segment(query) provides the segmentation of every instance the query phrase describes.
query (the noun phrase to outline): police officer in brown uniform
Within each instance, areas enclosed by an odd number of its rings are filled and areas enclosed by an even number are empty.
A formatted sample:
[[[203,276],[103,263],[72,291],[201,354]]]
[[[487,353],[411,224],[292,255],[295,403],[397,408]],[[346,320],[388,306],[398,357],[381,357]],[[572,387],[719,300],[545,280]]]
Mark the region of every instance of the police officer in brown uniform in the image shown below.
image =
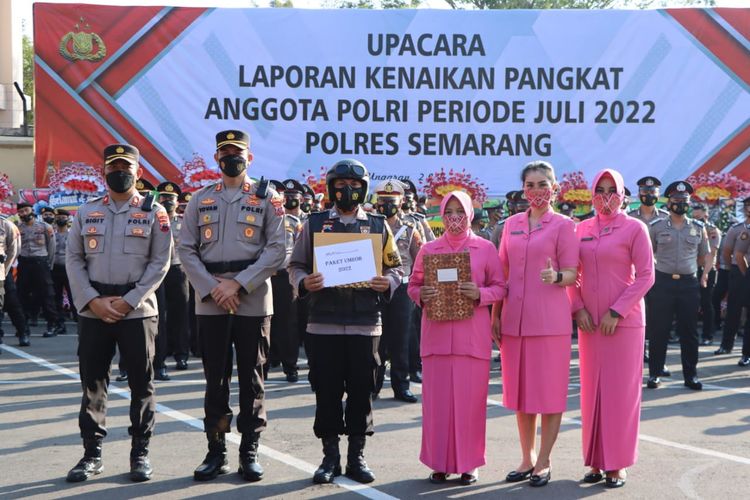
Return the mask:
[[[716,264],[717,260],[716,258],[721,244],[721,233],[717,227],[708,220],[708,210],[707,205],[701,202],[697,202],[692,205],[692,217],[697,220],[703,222],[705,228],[707,233],[710,251],[710,255],[706,257],[706,262],[711,264],[708,275],[707,287],[700,287],[702,328],[701,345],[711,345],[715,329],[714,322],[715,315],[714,313],[712,297],[717,278]],[[703,263],[699,261],[698,266],[698,275],[703,275]]]
[[[138,166],[139,152],[135,147],[125,144],[114,144],[104,149],[104,170],[109,194],[82,205],[75,216],[67,242],[66,266],[79,316],[79,367],[83,394],[79,416],[79,426],[85,449],[84,456],[68,474],[67,481],[78,482],[102,471],[102,440],[107,434],[105,423],[110,367],[116,345],[127,360],[131,395],[129,433],[132,437],[130,460],[130,476],[133,481],[150,480],[152,470],[148,457],[148,444],[154,428],[156,407],[154,396],[153,367],[154,340],[157,332],[158,313],[155,292],[167,272],[172,242],[168,216],[162,207],[139,195],[135,189],[135,182],[143,170]]]
[[[302,201],[300,205],[301,214],[300,218],[305,219],[312,211],[313,206],[314,202],[315,194],[312,188],[306,184],[302,185],[303,192],[303,196]]]
[[[742,316],[742,310],[745,305],[743,294],[745,279],[735,258],[735,248],[741,243],[750,239],[750,197],[743,199],[743,213],[745,217],[745,222],[735,224],[729,228],[721,244],[720,255],[720,263],[726,267],[728,274],[727,279],[728,283],[727,290],[727,305],[721,344],[714,354],[719,355],[731,353],[734,347],[735,339],[739,330]],[[745,322],[745,335],[749,334],[750,324]]]
[[[287,179],[282,182],[274,183],[275,189],[284,196],[284,222],[286,242],[286,258],[271,279],[273,294],[273,306],[274,314],[271,320],[271,336],[269,361],[266,365],[266,374],[269,367],[281,364],[287,381],[293,383],[298,382],[298,368],[297,363],[299,354],[300,340],[298,325],[298,318],[297,301],[294,297],[287,270],[287,266],[296,240],[300,232],[302,225],[300,218],[302,214],[300,206],[302,199],[303,187],[297,180]]]
[[[750,264],[750,237],[739,240],[734,249],[734,256],[740,272],[743,276],[744,280],[741,290],[741,300],[743,305],[750,310],[750,273],[748,273],[748,264]],[[737,365],[741,367],[746,367],[750,366],[750,334],[747,322],[743,339],[741,357]]]
[[[423,242],[428,242],[434,240],[435,236],[426,219],[425,215],[417,211],[417,203],[418,191],[413,181],[407,179],[402,181],[404,188],[404,199],[401,207],[402,215],[407,219],[412,219],[421,234]]]
[[[402,184],[396,179],[385,179],[374,188],[377,196],[377,212],[385,217],[398,247],[402,265],[403,275],[402,282],[388,302],[383,306],[383,331],[379,347],[380,365],[374,395],[377,397],[383,384],[385,375],[385,361],[390,358],[390,381],[395,399],[413,404],[419,399],[410,391],[409,368],[409,341],[412,334],[414,309],[414,305],[407,294],[408,280],[417,254],[422,245],[422,236],[415,223],[402,215],[400,208],[404,192]]]
[[[5,290],[4,283],[6,279],[14,279],[9,274],[14,263],[17,257],[20,246],[20,236],[18,231],[14,224],[5,219],[0,219],[0,282],[0,311],[2,311],[4,306],[5,294]],[[0,344],[3,344],[2,335],[0,335]]]
[[[666,188],[665,193],[669,200],[670,217],[653,220],[649,226],[655,261],[655,283],[651,291],[653,301],[652,328],[651,332],[648,388],[658,388],[661,383],[659,378],[663,369],[666,356],[668,338],[675,316],[677,320],[677,333],[680,340],[684,386],[694,390],[702,390],[702,384],[697,378],[698,346],[697,319],[700,302],[699,286],[706,287],[711,264],[707,262],[710,254],[707,234],[703,223],[686,216],[693,187],[685,181],[675,181]],[[696,276],[699,259],[703,262],[703,272],[700,278]]]
[[[263,181],[255,183],[245,173],[254,156],[249,151],[250,139],[247,133],[237,130],[227,130],[217,134],[215,158],[222,172],[222,181],[204,188],[194,193],[186,209],[180,233],[179,254],[182,264],[195,290],[196,315],[206,384],[204,426],[208,442],[208,454],[194,472],[195,480],[209,480],[229,471],[224,433],[230,432],[233,413],[229,403],[233,345],[236,353],[240,388],[240,411],[237,421],[237,429],[242,435],[239,458],[239,472],[247,481],[259,481],[264,474],[257,457],[260,433],[267,427],[263,372],[269,345],[270,317],[273,313],[270,278],[285,258],[285,240],[282,198]]]
[[[365,436],[373,434],[372,396],[378,363],[378,346],[382,328],[381,309],[401,283],[400,257],[391,232],[383,215],[365,213],[361,205],[367,198],[369,175],[363,164],[356,160],[342,160],[331,166],[326,176],[329,198],[335,202],[335,208],[310,215],[296,243],[289,265],[290,281],[299,295],[310,299],[306,346],[311,350],[310,362],[311,380],[316,396],[315,435],[323,441],[324,459],[312,478],[315,483],[330,483],[341,472],[339,446],[339,435],[349,435],[346,475],[358,482],[369,483],[376,479],[364,459]],[[313,273],[313,234],[322,232],[382,234],[383,254],[383,276],[374,277],[368,282],[348,286],[326,287],[322,273]],[[347,394],[345,412],[342,403],[343,393]]]
[[[56,209],[54,215],[56,249],[52,274],[55,297],[55,304],[57,308],[58,320],[57,334],[66,334],[65,317],[63,306],[63,291],[67,294],[71,309],[73,312],[73,319],[77,320],[77,316],[75,312],[70,285],[67,275],[65,264],[65,258],[67,246],[67,240],[69,233],[69,219],[70,215],[68,211],[64,209]]]
[[[42,308],[47,324],[47,330],[43,337],[52,337],[57,335],[58,322],[57,311],[54,301],[54,291],[51,271],[54,261],[56,243],[52,226],[35,218],[33,213],[32,206],[28,203],[18,203],[18,214],[21,221],[19,228],[21,236],[21,248],[18,260],[18,289],[20,297],[28,317],[37,305]]]
[[[182,222],[182,217],[176,214],[181,188],[175,183],[168,180],[158,185],[159,202],[167,211],[172,229],[173,249],[171,254],[169,270],[162,284],[157,291],[157,296],[159,304],[159,313],[160,333],[158,337],[155,365],[158,380],[168,379],[165,361],[165,356],[170,354],[174,356],[177,370],[187,370],[188,364],[190,335],[188,321],[188,303],[189,297],[187,276],[182,267],[177,250]],[[159,339],[162,329],[164,333],[163,339]]]

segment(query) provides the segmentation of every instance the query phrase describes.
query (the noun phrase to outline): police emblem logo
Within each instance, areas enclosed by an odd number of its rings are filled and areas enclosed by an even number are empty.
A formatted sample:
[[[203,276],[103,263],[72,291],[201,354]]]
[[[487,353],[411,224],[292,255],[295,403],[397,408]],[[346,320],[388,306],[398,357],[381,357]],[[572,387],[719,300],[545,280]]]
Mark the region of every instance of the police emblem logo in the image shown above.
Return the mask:
[[[211,215],[209,214],[205,214],[203,217],[203,222],[207,223],[211,221]]]
[[[210,227],[205,229],[203,235],[204,235],[204,239],[209,240],[210,240],[213,234],[213,232],[211,228]]]
[[[339,200],[341,199],[342,195],[342,193],[340,192],[336,192],[336,199]]]
[[[676,186],[676,190],[679,192],[683,192],[686,191],[686,187],[684,183],[680,183]]]
[[[96,234],[97,232],[97,228],[93,226],[87,229],[87,233],[92,234]]]
[[[748,237],[748,233],[744,232],[740,235],[740,239],[742,240],[746,240]]]
[[[244,183],[243,186],[243,192],[246,193],[250,191],[250,184],[248,183]]]
[[[105,57],[107,53],[107,48],[101,36],[92,31],[87,32],[81,30],[85,29],[90,30],[90,25],[81,17],[79,21],[74,27],[75,31],[71,31],[65,34],[60,41],[59,48],[60,55],[67,60],[74,62],[83,60],[91,62],[99,61]]]
[[[88,240],[88,245],[89,249],[93,250],[97,248],[98,244],[98,242],[96,238],[91,238],[91,236]]]
[[[648,179],[645,181],[645,185],[649,187],[655,186],[654,185],[654,183],[653,179]]]
[[[370,232],[370,227],[368,226],[360,226],[360,233],[365,234],[369,234]]]
[[[352,199],[354,200],[358,200],[359,198],[359,193],[355,192],[356,193],[352,193]]]
[[[289,181],[286,185],[286,187],[289,189],[293,189],[294,187],[294,183],[290,181],[290,183]]]
[[[333,227],[333,222],[325,222],[322,227],[322,231],[325,232],[331,232]]]
[[[250,223],[255,222],[256,218],[254,215],[247,215],[245,219],[246,221]]]
[[[116,153],[121,154],[125,152],[124,148],[120,146],[116,148]],[[142,183],[141,184],[142,186]]]
[[[187,202],[189,202],[190,201],[192,197],[192,193],[190,193],[188,192],[183,195],[184,200]]]
[[[145,187],[143,181],[139,179],[136,183],[136,190],[140,191],[145,189],[143,188]],[[118,152],[120,152],[119,150],[123,148],[118,148]]]
[[[252,195],[248,197],[247,202],[250,206],[259,206],[261,203],[260,199],[255,196],[256,195]]]
[[[231,132],[227,134],[226,138],[229,140],[231,140],[235,138],[235,134]]]
[[[244,232],[245,237],[250,238],[253,236],[255,231],[254,230],[252,227],[249,227],[245,229]]]
[[[695,228],[691,228],[690,233],[689,231],[691,237],[692,236],[696,236],[697,234],[697,232]]]
[[[388,182],[385,186],[385,191],[388,193],[392,193],[393,191],[393,186],[391,182]]]
[[[173,192],[174,191],[174,187],[170,184],[167,184],[165,187],[165,191],[169,192]]]

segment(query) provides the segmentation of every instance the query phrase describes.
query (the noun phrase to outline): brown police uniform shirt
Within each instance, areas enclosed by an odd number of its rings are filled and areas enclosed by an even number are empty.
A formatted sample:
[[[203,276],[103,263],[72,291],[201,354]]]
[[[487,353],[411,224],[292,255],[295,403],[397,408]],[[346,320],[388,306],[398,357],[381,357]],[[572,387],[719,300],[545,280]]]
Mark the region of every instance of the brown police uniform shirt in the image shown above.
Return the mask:
[[[687,218],[679,230],[672,225],[671,218],[653,220],[649,227],[654,253],[656,270],[663,273],[684,275],[696,273],[697,269],[698,258],[706,255],[709,251],[709,244],[705,229],[701,223],[693,219]]]
[[[210,295],[211,291],[219,282],[206,268],[206,263],[215,263],[251,260],[256,261],[238,272],[229,272],[216,275],[222,278],[235,279],[242,287],[239,297],[240,304],[235,314],[243,316],[267,316],[273,314],[272,297],[270,278],[283,262],[286,254],[283,206],[283,198],[269,187],[266,198],[256,197],[258,184],[246,176],[240,188],[227,190],[222,181],[194,193],[184,212],[178,249],[183,268],[195,290],[196,300],[196,315],[228,315],[225,309],[218,306]]]
[[[736,265],[736,261],[734,255],[735,246],[743,233],[745,233],[744,239],[748,239],[748,226],[743,223],[737,223],[730,227],[722,240],[720,244],[719,257],[719,264],[721,269],[730,270],[732,265]]]
[[[21,248],[19,256],[24,257],[47,257],[51,269],[54,259],[56,245],[53,227],[43,221],[35,220],[31,225],[21,222],[19,226],[21,238]]]
[[[81,316],[89,318],[97,318],[88,307],[89,302],[100,295],[90,282],[112,285],[136,284],[134,288],[121,297],[134,308],[124,319],[146,318],[159,315],[155,293],[167,272],[172,245],[172,239],[169,218],[163,207],[155,203],[150,211],[145,211],[141,208],[144,197],[137,193],[119,207],[108,195],[80,206],[69,231],[65,264],[72,291],[75,305]]]
[[[0,219],[0,255],[4,256],[3,262],[0,265],[0,280],[4,280],[10,271],[18,255],[20,247],[20,233],[17,227],[12,223],[6,219]]]
[[[403,277],[402,282],[408,282],[408,278],[411,274],[416,257],[423,243],[422,235],[413,221],[409,220],[402,216],[398,215],[387,220],[388,224],[396,242],[401,260],[403,273]]]

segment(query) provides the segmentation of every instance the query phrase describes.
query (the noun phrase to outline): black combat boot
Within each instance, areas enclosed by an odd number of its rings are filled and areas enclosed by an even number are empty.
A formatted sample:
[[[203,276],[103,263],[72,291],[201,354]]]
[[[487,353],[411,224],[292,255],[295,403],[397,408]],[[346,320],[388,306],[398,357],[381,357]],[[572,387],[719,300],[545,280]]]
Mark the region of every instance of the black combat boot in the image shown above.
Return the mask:
[[[365,461],[364,456],[364,450],[366,439],[366,435],[349,435],[348,440],[348,449],[346,471],[346,476],[360,483],[369,483],[375,480],[374,474]]]
[[[194,479],[197,481],[206,481],[214,479],[220,474],[225,474],[229,472],[225,437],[225,433],[207,433],[208,445],[208,452],[203,462],[194,470]]]
[[[83,442],[85,451],[82,459],[68,472],[66,480],[69,482],[79,482],[84,481],[93,475],[100,474],[103,470],[103,465],[101,456],[102,450],[102,438],[86,438]]]
[[[151,479],[152,469],[148,455],[149,438],[141,437],[133,437],[132,440],[130,456],[130,480],[136,482],[143,482]]]
[[[334,482],[334,477],[341,475],[339,444],[339,436],[330,436],[322,438],[324,457],[319,467],[314,473],[313,480],[314,484],[326,484]]]
[[[261,481],[264,471],[258,460],[258,450],[260,433],[254,432],[250,433],[243,433],[239,451],[239,467],[238,472],[242,475],[245,480],[252,482]]]

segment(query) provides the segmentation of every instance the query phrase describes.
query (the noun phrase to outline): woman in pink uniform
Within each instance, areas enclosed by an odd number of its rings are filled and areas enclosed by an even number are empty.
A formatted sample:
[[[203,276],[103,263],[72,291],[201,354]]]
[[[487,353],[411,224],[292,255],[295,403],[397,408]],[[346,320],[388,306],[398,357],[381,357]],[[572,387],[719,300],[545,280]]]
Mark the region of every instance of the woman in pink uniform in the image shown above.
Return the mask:
[[[580,357],[581,397],[584,462],[590,469],[584,477],[584,482],[595,483],[603,479],[602,471],[606,472],[606,487],[619,487],[625,484],[625,469],[636,462],[642,383],[642,363],[645,329],[644,296],[654,283],[654,269],[652,248],[646,224],[624,214],[620,209],[624,195],[624,181],[619,172],[606,168],[595,177],[592,202],[597,216],[579,223],[577,233],[580,243],[580,257],[578,287],[569,287],[580,333],[578,337]]]
[[[461,484],[472,484],[478,479],[477,468],[485,464],[486,399],[487,401],[492,342],[490,312],[488,307],[502,298],[501,271],[495,248],[491,242],[473,234],[470,225],[474,213],[470,197],[465,192],[455,191],[446,196],[441,203],[441,213],[446,230],[441,237],[424,245],[417,256],[407,291],[414,302],[421,306],[427,305],[437,294],[435,287],[424,286],[424,269],[423,260],[425,254],[469,252],[471,264],[471,281],[458,283],[460,292],[475,302],[474,314],[470,319],[450,321],[430,321],[424,313],[422,320],[421,353],[423,368],[422,405],[422,443],[420,460],[433,470],[429,480],[436,483],[446,482],[448,474],[461,473]]]
[[[525,195],[530,204],[530,209],[509,218],[504,226],[499,253],[507,291],[502,307],[494,308],[493,334],[501,347],[504,407],[515,410],[522,455],[520,465],[506,476],[507,482],[518,482],[529,478],[531,486],[545,486],[551,478],[550,455],[559,431],[562,415],[566,408],[571,350],[571,307],[565,287],[575,283],[578,260],[578,241],[575,235],[575,223],[569,218],[553,212],[551,204],[558,187],[552,166],[542,160],[527,164],[521,175]],[[537,414],[541,414],[541,443],[538,456],[536,452]]]

